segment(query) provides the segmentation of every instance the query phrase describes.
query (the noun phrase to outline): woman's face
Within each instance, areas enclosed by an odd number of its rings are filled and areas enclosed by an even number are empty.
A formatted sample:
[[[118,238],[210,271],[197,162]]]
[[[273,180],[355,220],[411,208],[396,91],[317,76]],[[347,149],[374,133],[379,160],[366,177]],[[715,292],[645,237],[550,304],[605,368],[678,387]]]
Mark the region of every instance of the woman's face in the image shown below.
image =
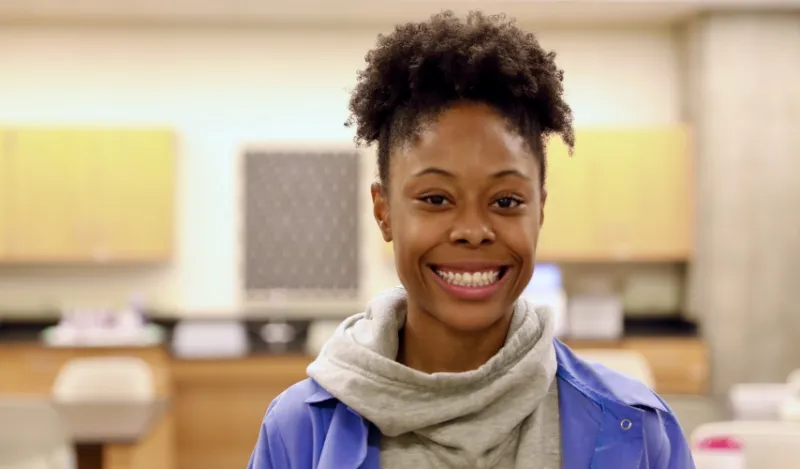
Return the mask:
[[[542,223],[545,194],[540,184],[539,165],[521,137],[511,130],[502,117],[487,105],[464,104],[449,109],[421,130],[418,138],[391,151],[388,190],[384,192],[379,185],[373,186],[374,212],[385,239],[393,242],[397,272],[408,293],[409,311],[413,307],[429,314],[449,327],[466,332],[487,328],[505,316],[531,279],[539,231]]]

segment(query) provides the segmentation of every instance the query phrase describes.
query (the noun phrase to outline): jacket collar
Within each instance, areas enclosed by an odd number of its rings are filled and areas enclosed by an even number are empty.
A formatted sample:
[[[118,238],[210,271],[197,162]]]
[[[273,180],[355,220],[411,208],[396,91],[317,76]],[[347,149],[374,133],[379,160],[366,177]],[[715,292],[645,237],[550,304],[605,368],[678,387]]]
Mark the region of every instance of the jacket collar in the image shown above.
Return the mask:
[[[561,406],[561,418],[562,432],[576,438],[595,442],[590,462],[592,468],[639,469],[647,458],[645,450],[646,414],[655,410],[668,413],[666,405],[654,392],[638,381],[613,372],[604,367],[591,366],[579,358],[561,342],[554,341],[558,360],[557,378],[593,404],[579,411],[577,406]],[[582,455],[589,456],[571,443],[571,439],[562,440],[562,452],[564,467],[580,467],[585,464],[576,464],[572,459]],[[592,415],[598,425],[587,425],[586,414]]]
[[[315,392],[304,400],[306,404],[314,405],[319,404],[332,400],[336,400],[331,394],[314,381],[312,380],[313,383],[316,388]]]
[[[611,371],[605,368],[592,367],[575,355],[568,347],[558,340],[553,340],[557,356],[558,366],[557,376],[573,386],[590,399],[601,406],[613,405],[631,407],[644,407],[664,412],[668,411],[663,401],[651,390],[640,382]]]

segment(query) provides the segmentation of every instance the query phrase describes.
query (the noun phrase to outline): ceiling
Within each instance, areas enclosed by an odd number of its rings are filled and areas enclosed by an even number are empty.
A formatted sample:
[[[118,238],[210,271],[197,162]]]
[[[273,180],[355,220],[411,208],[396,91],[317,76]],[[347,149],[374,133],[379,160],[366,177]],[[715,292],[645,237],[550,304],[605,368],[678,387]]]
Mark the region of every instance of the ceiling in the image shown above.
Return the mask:
[[[499,0],[228,0],[0,0],[0,22],[93,22],[241,24],[276,23],[388,23],[424,18],[436,11],[452,9],[458,12],[479,8],[489,12],[503,12],[526,22],[565,24],[600,23],[666,23],[675,22],[710,9],[794,9],[800,11],[800,0]]]

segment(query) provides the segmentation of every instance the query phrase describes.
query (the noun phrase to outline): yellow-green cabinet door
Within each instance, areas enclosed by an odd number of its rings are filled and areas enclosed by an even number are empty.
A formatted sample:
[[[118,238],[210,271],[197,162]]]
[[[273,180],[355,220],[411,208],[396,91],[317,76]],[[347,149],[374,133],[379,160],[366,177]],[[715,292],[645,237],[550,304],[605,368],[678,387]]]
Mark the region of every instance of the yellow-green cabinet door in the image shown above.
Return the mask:
[[[6,139],[7,131],[0,128],[0,263],[9,260],[8,240],[10,228],[8,221],[9,199],[9,173],[11,157],[7,149]]]
[[[79,172],[83,171],[80,138],[70,131],[46,129],[16,129],[6,133],[5,141],[6,155],[10,164],[7,168],[7,209],[5,223],[11,227],[6,240],[9,261],[24,263],[55,263],[80,261],[84,256],[82,242],[77,217],[82,204]]]
[[[593,215],[588,204],[593,195],[589,191],[589,156],[582,154],[580,147],[576,148],[576,155],[570,156],[566,146],[559,139],[552,139],[547,148],[547,166],[545,187],[547,191],[547,197],[544,209],[544,218],[537,250],[537,260],[541,262],[557,261],[587,260],[594,255],[593,230]]]
[[[596,216],[595,224],[599,259],[668,262],[685,261],[691,257],[691,168],[686,129],[681,125],[597,133],[604,141],[592,147],[598,153],[592,173],[593,212]]]
[[[91,177],[100,196],[93,200],[93,212],[97,214],[98,240],[93,247],[93,258],[110,262],[158,262],[170,260],[173,251],[175,171],[175,135],[169,130],[119,129],[98,134],[94,140],[95,151],[91,160]]]
[[[688,129],[682,126],[653,129],[646,135],[640,135],[636,142],[640,157],[637,162],[635,181],[639,184],[634,189],[638,196],[632,212],[634,228],[631,243],[634,251],[641,259],[661,261],[685,261],[691,259],[693,252],[693,168]]]

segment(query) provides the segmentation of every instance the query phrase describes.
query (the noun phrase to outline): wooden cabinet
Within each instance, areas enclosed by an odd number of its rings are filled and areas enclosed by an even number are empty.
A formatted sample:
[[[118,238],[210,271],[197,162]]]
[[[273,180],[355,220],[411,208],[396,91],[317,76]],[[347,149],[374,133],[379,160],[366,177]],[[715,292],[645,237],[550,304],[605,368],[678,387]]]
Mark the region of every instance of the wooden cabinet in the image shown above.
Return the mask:
[[[9,228],[8,223],[9,197],[9,158],[6,157],[6,132],[0,129],[0,260],[7,257],[9,248],[8,243],[8,232]]]
[[[657,128],[577,130],[574,157],[569,157],[563,143],[553,140],[548,149],[548,196],[538,258],[545,261],[687,261],[691,254],[691,167],[687,130],[682,126]]]
[[[77,225],[73,223],[81,202],[78,198],[76,174],[78,167],[71,155],[61,153],[64,151],[72,151],[68,134],[56,131],[43,133],[21,130],[6,133],[6,163],[8,167],[8,206],[6,232],[9,248],[7,254],[11,260],[42,260],[63,261],[76,255],[79,247],[79,235],[76,231]]]
[[[591,199],[590,186],[590,169],[586,158],[575,156],[570,157],[565,147],[560,140],[551,143],[548,147],[546,181],[547,198],[544,208],[544,218],[537,250],[537,260],[589,260],[595,256],[595,221],[592,206],[584,202]]]
[[[314,358],[303,356],[270,356],[266,355],[227,360],[173,360],[173,372],[176,398],[174,407],[177,421],[177,439],[178,469],[214,469],[226,467],[246,467],[250,455],[256,442],[263,417],[270,402],[288,387],[306,378],[306,368]]]
[[[174,139],[172,133],[166,130],[114,129],[50,129],[33,128],[2,130],[2,152],[0,156],[0,176],[3,180],[0,202],[6,204],[0,223],[0,240],[6,247],[0,249],[0,261],[15,263],[151,262],[166,260],[171,255],[173,241],[174,167]]]
[[[173,208],[175,171],[173,156],[173,137],[171,133],[160,131],[117,131],[103,134],[97,141],[99,149],[93,153],[89,166],[89,187],[94,186],[98,193],[104,195],[91,207],[98,221],[98,242],[94,255],[113,260],[156,260],[169,258],[173,244]]]

